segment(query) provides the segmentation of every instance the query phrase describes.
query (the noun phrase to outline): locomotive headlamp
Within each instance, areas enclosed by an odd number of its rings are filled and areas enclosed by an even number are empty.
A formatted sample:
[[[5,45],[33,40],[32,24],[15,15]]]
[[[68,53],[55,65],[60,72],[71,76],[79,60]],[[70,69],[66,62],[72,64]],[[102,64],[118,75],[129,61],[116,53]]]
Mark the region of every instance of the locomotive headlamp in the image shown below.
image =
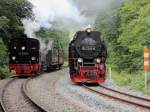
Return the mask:
[[[20,48],[24,51],[26,49],[25,46],[23,46]]]
[[[32,57],[31,59],[32,61],[36,60],[36,57]]]
[[[15,60],[17,58],[14,56],[13,55],[12,60]]]
[[[97,63],[100,63],[101,61],[98,57],[96,60]]]
[[[16,50],[16,46],[15,46],[12,48]]]
[[[83,59],[82,58],[78,58],[78,62],[81,63],[83,62]]]

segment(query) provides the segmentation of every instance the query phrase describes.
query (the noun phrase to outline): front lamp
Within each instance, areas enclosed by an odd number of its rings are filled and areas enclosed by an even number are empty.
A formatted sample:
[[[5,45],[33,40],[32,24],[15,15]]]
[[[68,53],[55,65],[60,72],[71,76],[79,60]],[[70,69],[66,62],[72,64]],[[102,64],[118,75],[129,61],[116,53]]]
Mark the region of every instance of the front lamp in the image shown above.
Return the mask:
[[[23,46],[20,48],[24,51],[26,48],[27,47]]]
[[[83,61],[83,59],[82,58],[78,58],[78,63],[82,63]]]
[[[96,60],[97,63],[100,63],[101,61],[98,57]]]
[[[14,56],[13,55],[12,60],[15,60],[17,58]]]
[[[32,57],[31,59],[32,61],[36,60],[36,57]]]

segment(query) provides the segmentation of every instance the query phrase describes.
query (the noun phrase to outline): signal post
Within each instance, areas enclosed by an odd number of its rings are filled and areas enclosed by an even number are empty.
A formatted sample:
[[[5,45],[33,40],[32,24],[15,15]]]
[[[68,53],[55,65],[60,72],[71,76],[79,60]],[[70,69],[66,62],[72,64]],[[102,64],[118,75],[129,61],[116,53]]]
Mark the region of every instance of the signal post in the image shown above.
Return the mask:
[[[147,73],[149,69],[149,60],[150,62],[149,57],[149,50],[145,45],[144,52],[144,70],[145,74],[144,72],[145,84],[145,88],[147,88],[147,82],[148,74]]]

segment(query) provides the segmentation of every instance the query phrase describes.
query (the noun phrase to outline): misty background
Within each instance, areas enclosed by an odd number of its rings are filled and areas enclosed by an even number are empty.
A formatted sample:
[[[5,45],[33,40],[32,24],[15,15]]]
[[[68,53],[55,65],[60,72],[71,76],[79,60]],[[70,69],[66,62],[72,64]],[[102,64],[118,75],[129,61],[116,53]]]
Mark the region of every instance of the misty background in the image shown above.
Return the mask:
[[[25,34],[29,35],[27,36],[33,38],[35,37],[34,31],[35,32],[39,31],[41,27],[43,27],[49,29],[54,29],[69,30],[70,32],[74,32],[77,30],[83,30],[86,26],[90,24],[92,27],[93,25],[96,17],[98,13],[105,11],[112,8],[116,7],[126,0],[123,0],[81,0],[29,0],[29,2],[31,2],[33,6],[33,8],[34,20],[29,18],[26,18],[22,19],[22,22],[24,26],[25,30]]]

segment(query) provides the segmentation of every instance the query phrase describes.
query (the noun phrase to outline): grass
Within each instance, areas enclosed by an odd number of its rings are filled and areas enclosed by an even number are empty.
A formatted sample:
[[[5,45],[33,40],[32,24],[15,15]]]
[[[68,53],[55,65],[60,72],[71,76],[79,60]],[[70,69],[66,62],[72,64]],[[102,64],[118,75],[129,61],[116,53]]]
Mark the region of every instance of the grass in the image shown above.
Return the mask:
[[[148,86],[149,87],[145,88],[144,80],[145,82],[144,77],[144,73],[142,72],[140,72],[136,74],[131,74],[124,72],[119,73],[115,71],[112,71],[112,79],[115,80],[116,83],[120,86],[127,86],[131,88],[132,89],[134,89],[142,92],[146,94],[150,95],[150,78],[148,80]],[[149,75],[150,76],[150,72]]]

